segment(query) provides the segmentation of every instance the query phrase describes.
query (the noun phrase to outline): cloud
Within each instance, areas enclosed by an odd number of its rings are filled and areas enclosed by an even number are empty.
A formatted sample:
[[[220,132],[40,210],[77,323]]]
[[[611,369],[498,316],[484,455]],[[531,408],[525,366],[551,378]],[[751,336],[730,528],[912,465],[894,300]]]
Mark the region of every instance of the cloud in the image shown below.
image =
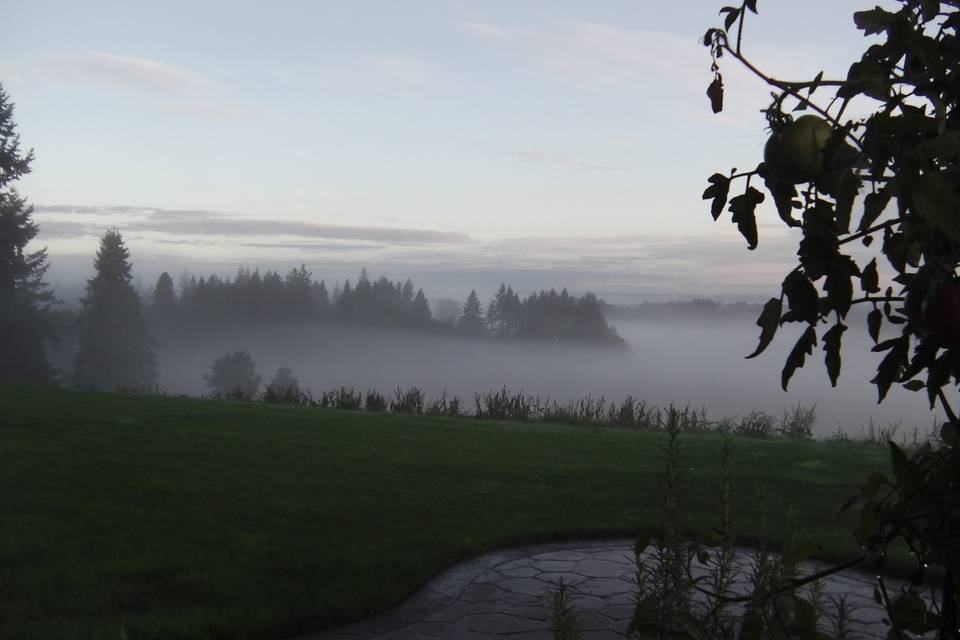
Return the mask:
[[[94,83],[111,87],[154,91],[163,93],[194,94],[209,88],[212,82],[203,75],[184,68],[151,59],[100,52],[84,52],[55,56],[43,59],[36,65],[40,71],[57,80],[84,83]]]
[[[734,228],[718,234],[692,235],[654,233],[589,237],[544,236],[479,240],[457,233],[418,229],[327,225],[308,221],[249,218],[225,212],[194,209],[177,210],[135,206],[99,207],[61,205],[38,207],[39,243],[48,244],[52,257],[94,252],[96,239],[108,225],[116,225],[129,241],[137,262],[157,263],[160,255],[171,272],[186,262],[231,270],[239,266],[285,269],[305,261],[318,275],[343,277],[365,266],[377,272],[418,275],[426,282],[446,282],[434,295],[451,295],[508,281],[521,291],[566,287],[573,291],[591,291],[611,299],[628,300],[646,296],[724,295],[750,300],[775,294],[784,275],[794,266],[797,236],[792,230],[763,228],[759,249],[750,253]],[[181,254],[170,258],[171,250]]]
[[[560,151],[540,149],[529,149],[514,151],[504,151],[500,153],[501,156],[511,158],[521,162],[534,164],[538,163],[594,170],[612,171],[621,170],[620,166],[592,163],[582,160],[584,153],[577,151]]]
[[[74,227],[66,226],[61,217],[79,216],[93,218],[99,216],[126,216],[125,221],[116,223],[122,231],[154,232],[168,239],[175,238],[181,239],[196,236],[215,236],[238,239],[246,238],[287,237],[374,242],[388,244],[457,244],[470,240],[465,234],[432,230],[388,227],[333,225],[295,220],[248,218],[224,212],[205,210],[171,210],[149,207],[111,206],[96,207],[69,205],[35,206],[34,211],[49,218],[40,225],[44,233],[48,225],[58,224],[60,230],[71,228],[78,230],[102,229],[89,221],[72,223]]]

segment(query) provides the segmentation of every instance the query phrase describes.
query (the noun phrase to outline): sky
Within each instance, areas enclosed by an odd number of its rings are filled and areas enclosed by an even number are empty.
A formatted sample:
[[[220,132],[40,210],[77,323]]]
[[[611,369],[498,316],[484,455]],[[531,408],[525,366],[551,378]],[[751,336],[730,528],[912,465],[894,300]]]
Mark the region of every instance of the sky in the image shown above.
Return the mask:
[[[48,247],[54,285],[79,282],[90,274],[98,236],[110,225],[121,229],[139,275],[150,282],[162,270],[231,273],[241,265],[283,269],[303,262],[319,277],[334,280],[356,274],[362,266],[391,277],[416,276],[437,295],[465,297],[470,288],[491,291],[505,278],[522,290],[564,286],[622,301],[700,295],[747,298],[772,294],[791,265],[797,237],[786,233],[769,203],[761,208],[759,249],[750,253],[726,214],[714,224],[701,194],[711,173],[759,163],[767,134],[761,110],[770,91],[731,60],[721,61],[727,92],[725,112],[714,116],[704,93],[712,77],[708,52],[698,41],[708,27],[720,25],[715,0],[664,1],[478,0],[186,2],[6,0],[0,31],[0,80],[13,100],[22,144],[35,150],[34,171],[17,185],[33,205],[40,232],[34,245]],[[760,15],[749,15],[744,51],[762,67],[780,78],[841,77],[866,46],[850,15],[868,6],[847,0],[759,1]]]

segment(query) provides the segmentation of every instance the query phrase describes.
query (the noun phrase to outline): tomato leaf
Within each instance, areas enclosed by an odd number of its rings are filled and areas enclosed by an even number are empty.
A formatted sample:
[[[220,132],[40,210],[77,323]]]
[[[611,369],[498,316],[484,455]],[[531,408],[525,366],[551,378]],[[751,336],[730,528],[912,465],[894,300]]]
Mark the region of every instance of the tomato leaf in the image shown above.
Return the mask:
[[[831,307],[842,317],[846,317],[852,304],[853,292],[852,275],[859,275],[855,264],[849,257],[843,256],[834,261],[829,268],[824,285],[824,289]]]
[[[867,320],[868,331],[871,338],[873,339],[874,343],[878,342],[883,315],[881,309],[875,308],[868,313]]]
[[[940,174],[936,173],[926,173],[918,179],[912,198],[912,204],[917,213],[954,240],[960,242],[960,218],[957,214],[960,209],[960,193],[957,192],[956,187]]]
[[[909,335],[889,341],[891,345],[887,354],[883,359],[878,367],[876,376],[870,381],[877,386],[879,396],[878,403],[884,399],[892,383],[896,381],[906,363],[909,341]],[[874,348],[875,352],[880,347],[885,347],[887,343],[882,343]]]
[[[855,12],[853,15],[855,25],[859,29],[864,31],[865,36],[882,33],[891,25],[895,18],[895,14],[889,13],[878,6],[871,10]]]
[[[853,172],[847,171],[841,178],[836,198],[835,211],[835,217],[837,230],[842,233],[847,233],[850,227],[852,214],[852,209],[857,195],[863,183]]]
[[[795,185],[779,180],[768,171],[764,162],[758,168],[758,173],[764,180],[765,186],[773,198],[779,217],[790,227],[801,227],[801,222],[793,217],[793,209],[799,208],[798,193]]]
[[[804,273],[798,271],[794,271],[786,277],[782,285],[782,290],[787,298],[789,311],[782,319],[786,322],[802,321],[812,325],[816,323],[819,315],[818,303],[819,295],[816,289]]]
[[[864,212],[859,224],[858,230],[862,232],[870,228],[881,214],[888,204],[891,196],[885,189],[878,192],[874,192],[867,194],[864,200]]]
[[[812,354],[813,349],[817,342],[816,330],[814,326],[809,326],[796,342],[787,359],[782,372],[781,383],[783,390],[787,390],[789,382],[796,370],[804,365],[806,355]]]
[[[876,260],[874,257],[862,271],[860,278],[860,285],[862,290],[867,293],[876,293],[880,291],[879,282],[879,277]]]
[[[731,199],[729,209],[733,213],[732,221],[737,224],[738,229],[747,241],[749,250],[755,249],[758,243],[758,235],[755,214],[756,206],[764,201],[764,194],[751,186],[744,193]]]
[[[778,298],[771,298],[764,306],[763,310],[756,323],[761,329],[761,334],[759,340],[759,344],[755,351],[746,357],[747,359],[754,358],[765,350],[772,340],[778,328],[782,310],[782,301]]]
[[[823,337],[823,349],[825,353],[825,363],[832,387],[835,387],[840,374],[841,366],[842,362],[840,352],[842,335],[848,329],[845,325],[838,321]]]
[[[715,221],[719,218],[727,201],[729,190],[730,179],[726,176],[720,173],[715,173],[707,180],[711,185],[703,192],[702,199],[705,200],[712,199],[711,208],[711,215]]]

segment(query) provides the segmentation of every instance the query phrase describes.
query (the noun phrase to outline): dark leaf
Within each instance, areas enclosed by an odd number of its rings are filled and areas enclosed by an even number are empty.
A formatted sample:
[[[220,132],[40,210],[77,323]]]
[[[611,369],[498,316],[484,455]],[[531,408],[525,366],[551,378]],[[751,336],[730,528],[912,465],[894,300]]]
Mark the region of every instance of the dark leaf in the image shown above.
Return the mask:
[[[952,368],[952,364],[948,353],[943,353],[927,371],[927,377],[926,386],[931,410],[935,407],[939,391],[949,380]]]
[[[862,185],[862,181],[851,171],[847,171],[841,178],[838,191],[836,198],[835,215],[837,230],[842,233],[847,233],[850,227],[852,214],[852,209],[857,195]]]
[[[729,209],[733,215],[733,222],[737,224],[739,230],[747,241],[749,250],[755,249],[758,243],[758,237],[755,213],[756,206],[764,201],[764,194],[750,186],[745,193],[731,199]]]
[[[795,344],[788,357],[782,372],[781,381],[782,387],[786,392],[789,381],[797,369],[804,365],[806,355],[812,354],[815,345],[817,341],[816,331],[814,326],[810,326],[804,332]]]
[[[867,323],[869,335],[876,344],[879,340],[879,336],[883,315],[880,309],[876,308],[867,313]]]
[[[732,7],[728,6],[720,9],[720,14],[726,14],[724,21],[724,27],[728,32],[732,26],[740,16],[741,10],[739,7]]]
[[[707,180],[711,185],[703,192],[702,199],[705,200],[712,199],[711,208],[711,214],[714,220],[717,220],[721,214],[727,202],[730,180],[728,177],[720,173],[715,173]]]
[[[940,11],[941,3],[937,0],[920,0],[921,11],[922,17],[924,21],[930,21],[934,20]]]
[[[890,200],[890,194],[885,190],[878,191],[867,194],[864,200],[864,212],[859,224],[858,230],[862,232],[870,228],[881,214],[888,204]]]
[[[764,306],[761,314],[756,323],[761,329],[761,334],[759,340],[759,344],[755,351],[746,357],[748,359],[755,357],[765,350],[772,340],[778,328],[782,311],[782,301],[778,298],[771,298]]]
[[[880,63],[866,55],[861,61],[852,64],[849,69],[847,77],[843,85],[838,89],[837,94],[840,98],[849,99],[861,94],[884,102],[889,98],[891,91],[891,82],[888,77],[885,69]]]
[[[824,287],[830,306],[842,317],[846,316],[852,304],[853,293],[852,276],[850,272],[850,265],[841,260],[832,265],[827,275]]]
[[[863,30],[865,36],[875,34],[881,33],[887,29],[892,23],[897,16],[884,10],[878,6],[871,10],[855,12],[853,15],[854,22],[858,29]]]
[[[819,86],[824,74],[825,73],[821,70],[815,77],[810,86],[808,92],[808,96],[812,96],[812,94],[816,91]]]
[[[761,164],[758,168],[758,172],[764,180],[765,186],[772,196],[779,216],[789,227],[801,227],[801,222],[793,217],[793,210],[801,205],[797,199],[798,194],[795,184],[779,180],[768,171],[765,164]]]
[[[801,321],[810,324],[815,324],[819,316],[818,305],[819,296],[817,290],[803,272],[795,271],[786,277],[782,285],[782,290],[787,298],[789,311],[782,320],[792,322]]]
[[[909,337],[905,336],[894,340],[887,354],[883,359],[878,367],[876,376],[870,381],[877,386],[879,398],[878,403],[884,399],[891,385],[899,378],[901,370],[905,365],[909,346]],[[886,343],[882,343],[874,347],[875,351]]]
[[[955,241],[960,242],[960,218],[957,214],[960,209],[960,195],[955,184],[941,174],[927,172],[919,178],[913,192],[912,203],[917,213]]]
[[[912,483],[916,481],[916,470],[915,466],[899,446],[891,440],[887,442],[891,452],[892,470],[898,481],[902,483]]]
[[[941,427],[939,434],[941,440],[948,446],[952,446],[958,441],[958,430],[957,425],[951,422],[945,422]]]
[[[708,87],[706,94],[710,101],[712,112],[716,114],[723,110],[723,102],[724,92],[722,75],[717,71],[713,80]]]
[[[748,9],[752,12],[756,14],[758,13],[757,10],[757,0],[746,0],[745,4]]]
[[[876,260],[874,257],[863,270],[860,279],[860,285],[862,290],[867,293],[876,293],[880,291],[879,282],[879,275]]]
[[[903,387],[911,391],[916,392],[921,390],[925,388],[924,382],[920,380],[911,380],[903,384]]]
[[[825,352],[825,363],[831,383],[835,388],[841,369],[841,342],[843,333],[848,328],[838,321],[834,326],[825,333],[823,337],[823,348]]]

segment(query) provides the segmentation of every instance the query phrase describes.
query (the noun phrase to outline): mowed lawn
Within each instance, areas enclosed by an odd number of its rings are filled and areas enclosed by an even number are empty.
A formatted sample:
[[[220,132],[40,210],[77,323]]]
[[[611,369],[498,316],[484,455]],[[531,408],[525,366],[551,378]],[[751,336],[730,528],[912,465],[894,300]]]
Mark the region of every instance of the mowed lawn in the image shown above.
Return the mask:
[[[450,564],[493,549],[533,541],[630,535],[653,526],[657,506],[656,475],[661,463],[662,434],[554,425],[533,425],[311,409],[140,395],[1,388],[0,401],[0,639],[28,639],[126,638],[281,638],[323,629],[374,613],[396,603]],[[787,507],[795,509],[803,541],[821,544],[833,559],[853,553],[851,518],[839,522],[832,514],[870,472],[886,469],[886,449],[862,444],[737,441],[738,533],[749,536],[753,522],[753,487],[765,484],[773,537],[784,540]],[[690,485],[684,502],[689,528],[707,529],[714,523],[718,443],[714,436],[684,436]]]

